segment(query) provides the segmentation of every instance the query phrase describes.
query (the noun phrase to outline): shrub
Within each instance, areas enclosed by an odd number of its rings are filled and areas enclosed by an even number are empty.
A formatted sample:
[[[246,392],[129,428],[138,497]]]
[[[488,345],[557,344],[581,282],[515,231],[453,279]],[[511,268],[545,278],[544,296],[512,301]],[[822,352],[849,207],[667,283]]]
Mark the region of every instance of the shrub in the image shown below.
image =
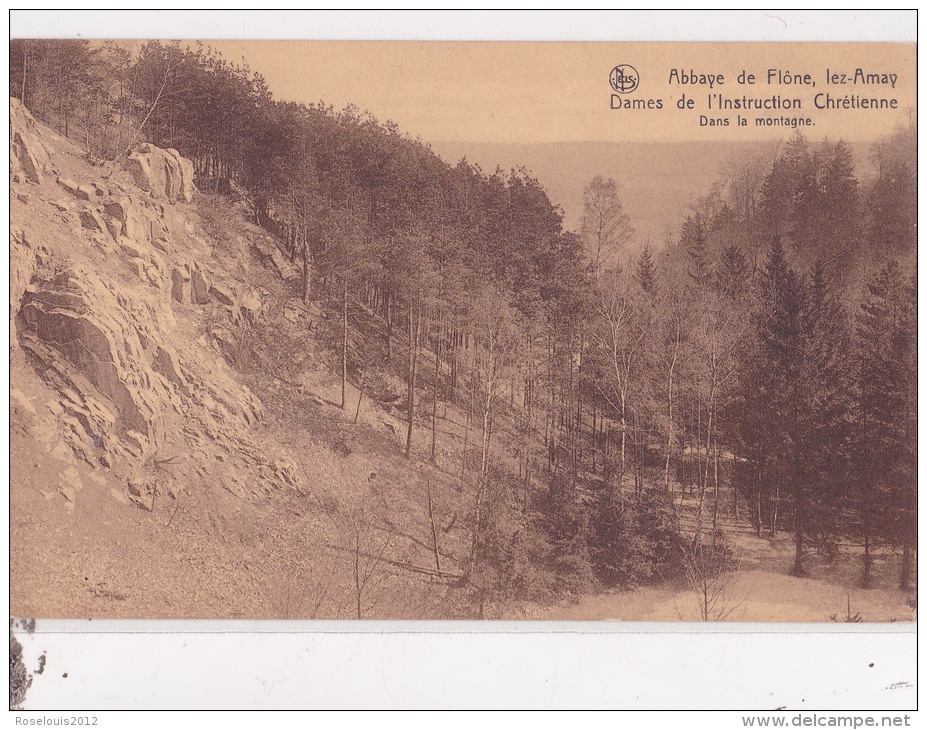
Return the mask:
[[[741,604],[733,600],[729,587],[730,576],[737,570],[739,561],[735,551],[723,532],[717,531],[703,535],[693,535],[682,541],[680,551],[686,580],[697,601],[702,621],[714,620],[719,621],[727,619]]]
[[[664,578],[680,573],[680,550],[681,540],[678,534],[675,514],[669,497],[661,492],[645,492],[639,495],[625,496],[617,500],[602,497],[597,506],[592,527],[590,553],[596,573],[601,580],[609,585],[628,586],[638,585],[659,576]]]

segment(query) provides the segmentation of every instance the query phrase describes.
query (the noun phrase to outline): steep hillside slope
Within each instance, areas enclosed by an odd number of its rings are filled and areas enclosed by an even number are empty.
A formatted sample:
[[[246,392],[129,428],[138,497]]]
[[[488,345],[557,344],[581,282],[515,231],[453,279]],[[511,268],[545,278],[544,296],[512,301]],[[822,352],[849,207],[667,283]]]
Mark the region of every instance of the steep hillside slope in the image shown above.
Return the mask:
[[[601,594],[583,543],[589,530],[575,504],[591,505],[606,482],[593,466],[572,496],[544,467],[555,449],[520,411],[516,387],[500,388],[488,430],[462,363],[458,379],[471,387],[449,396],[452,365],[420,347],[411,450],[404,455],[409,336],[389,325],[358,294],[351,303],[346,345],[349,382],[341,408],[342,301],[328,281],[303,302],[301,272],[269,231],[256,225],[252,202],[233,184],[226,195],[196,191],[191,164],[174,151],[143,144],[115,163],[97,160],[35,121],[23,105],[11,100],[10,405],[11,615],[18,617],[317,619],[609,618],[663,620],[691,618],[697,597],[683,578],[666,574],[636,592]],[[915,600],[895,586],[899,556],[886,547],[875,556],[871,590],[856,589],[860,555],[849,547],[838,556],[807,556],[808,579],[788,578],[791,535],[759,538],[741,515],[724,508],[723,528],[746,562],[729,577],[740,620],[830,620],[852,607],[868,621],[908,620]],[[488,486],[478,500],[482,435],[492,432],[493,447],[486,460]],[[627,546],[643,546],[634,513],[629,512]],[[676,520],[695,511],[695,493],[678,501]],[[640,489],[629,473],[620,487],[629,496]],[[474,528],[482,507],[479,541]]]
[[[299,275],[266,232],[246,220],[246,205],[223,196],[193,195],[192,166],[175,152],[141,144],[124,163],[99,162],[38,123],[18,102],[11,101],[11,608],[13,615],[48,617],[324,618],[429,616],[450,588],[427,574],[432,554],[425,514],[427,471],[412,471],[398,449],[398,423],[374,404],[365,403],[357,418],[330,405],[326,364],[315,354],[312,335],[320,316],[295,297]],[[445,564],[453,566],[456,549],[464,555],[462,521],[445,532]],[[448,512],[450,473],[434,475],[434,509]],[[443,602],[441,617],[457,611]]]

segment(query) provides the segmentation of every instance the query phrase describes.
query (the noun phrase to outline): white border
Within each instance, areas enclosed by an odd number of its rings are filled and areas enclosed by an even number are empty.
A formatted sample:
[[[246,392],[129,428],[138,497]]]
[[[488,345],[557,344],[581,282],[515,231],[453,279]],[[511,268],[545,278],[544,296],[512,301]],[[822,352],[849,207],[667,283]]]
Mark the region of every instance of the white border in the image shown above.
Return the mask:
[[[136,10],[63,10],[11,11],[12,37],[51,37],[192,39],[413,40],[472,40],[695,41],[916,41],[917,11],[757,10],[629,10],[532,11],[518,10],[383,10],[349,11],[327,10]]]

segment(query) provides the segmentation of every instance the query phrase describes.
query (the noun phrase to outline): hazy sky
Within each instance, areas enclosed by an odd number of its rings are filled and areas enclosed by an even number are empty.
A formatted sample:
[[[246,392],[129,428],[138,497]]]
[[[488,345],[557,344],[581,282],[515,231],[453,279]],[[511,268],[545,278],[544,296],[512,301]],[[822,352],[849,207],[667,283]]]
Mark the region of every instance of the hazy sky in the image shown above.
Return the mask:
[[[351,102],[427,141],[534,143],[571,141],[744,140],[788,137],[789,128],[759,129],[748,114],[746,127],[735,128],[737,114],[728,114],[728,128],[699,123],[701,115],[714,116],[706,107],[709,92],[737,98],[749,89],[751,96],[799,95],[815,126],[804,131],[811,137],[872,139],[890,130],[914,108],[916,11],[881,10],[862,11],[752,10],[730,11],[205,11],[163,11],[15,10],[10,13],[10,37],[239,39],[207,40],[231,60],[244,60],[267,78],[276,98],[306,102],[322,100],[339,108]],[[642,103],[660,99],[663,110],[611,110],[610,70],[625,63],[640,73],[639,88],[618,97]],[[831,91],[838,95],[897,98],[897,110],[813,110],[813,94]],[[895,87],[824,86],[827,69],[840,74],[895,74]],[[668,82],[671,70],[725,75],[725,84],[712,88]],[[815,88],[766,84],[769,68],[811,75]],[[735,77],[744,68],[756,75],[756,85],[739,88]],[[322,38],[330,41],[248,41],[244,38]],[[683,111],[675,106],[684,92],[697,106]],[[838,46],[810,41],[853,41]],[[708,44],[706,40],[755,42]],[[376,38],[406,39],[365,43]],[[892,45],[875,41],[908,41]]]
[[[902,122],[915,106],[915,46],[900,44],[750,44],[588,43],[208,41],[230,61],[243,61],[266,78],[275,98],[305,102],[323,101],[339,109],[352,102],[382,120],[395,120],[403,131],[427,141],[451,140],[481,142],[532,143],[575,141],[748,140],[782,138],[791,129],[755,127],[754,116],[810,117],[815,126],[803,129],[811,138],[838,137],[860,140],[878,137]],[[802,109],[741,112],[749,126],[737,128],[737,111],[708,110],[708,96],[719,93],[726,99],[783,97],[800,99]],[[824,92],[853,106],[853,96],[897,99],[897,110],[814,109],[814,96]],[[614,94],[609,81],[613,67],[630,64],[639,77],[638,87],[630,93]],[[663,109],[612,109],[614,103],[661,104]],[[727,128],[707,125],[701,117],[729,119]],[[755,75],[754,85],[736,83],[741,70]],[[683,94],[696,105],[682,111],[676,106]],[[788,84],[789,79],[808,74],[811,84]],[[836,72],[846,84],[827,84]],[[707,83],[688,83],[691,76]],[[868,78],[885,84],[860,83]]]

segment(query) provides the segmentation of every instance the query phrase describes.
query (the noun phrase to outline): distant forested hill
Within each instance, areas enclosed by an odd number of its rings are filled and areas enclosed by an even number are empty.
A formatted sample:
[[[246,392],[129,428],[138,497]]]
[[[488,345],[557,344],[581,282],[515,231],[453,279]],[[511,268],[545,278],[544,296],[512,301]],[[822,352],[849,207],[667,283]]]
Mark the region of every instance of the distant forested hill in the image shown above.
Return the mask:
[[[635,230],[635,241],[639,244],[648,239],[656,246],[661,246],[669,230],[674,241],[678,236],[680,227],[698,198],[707,195],[712,186],[724,178],[726,167],[739,160],[760,157],[771,160],[780,144],[749,142],[614,143],[602,142],[577,142],[532,145],[441,141],[431,143],[432,150],[452,164],[464,157],[487,172],[492,172],[498,164],[504,170],[523,165],[542,183],[552,202],[563,207],[565,228],[578,231],[582,217],[582,196],[584,187],[596,175],[614,179],[619,183],[622,202]],[[853,151],[857,166],[857,175],[862,182],[874,174],[866,145],[853,145]]]

